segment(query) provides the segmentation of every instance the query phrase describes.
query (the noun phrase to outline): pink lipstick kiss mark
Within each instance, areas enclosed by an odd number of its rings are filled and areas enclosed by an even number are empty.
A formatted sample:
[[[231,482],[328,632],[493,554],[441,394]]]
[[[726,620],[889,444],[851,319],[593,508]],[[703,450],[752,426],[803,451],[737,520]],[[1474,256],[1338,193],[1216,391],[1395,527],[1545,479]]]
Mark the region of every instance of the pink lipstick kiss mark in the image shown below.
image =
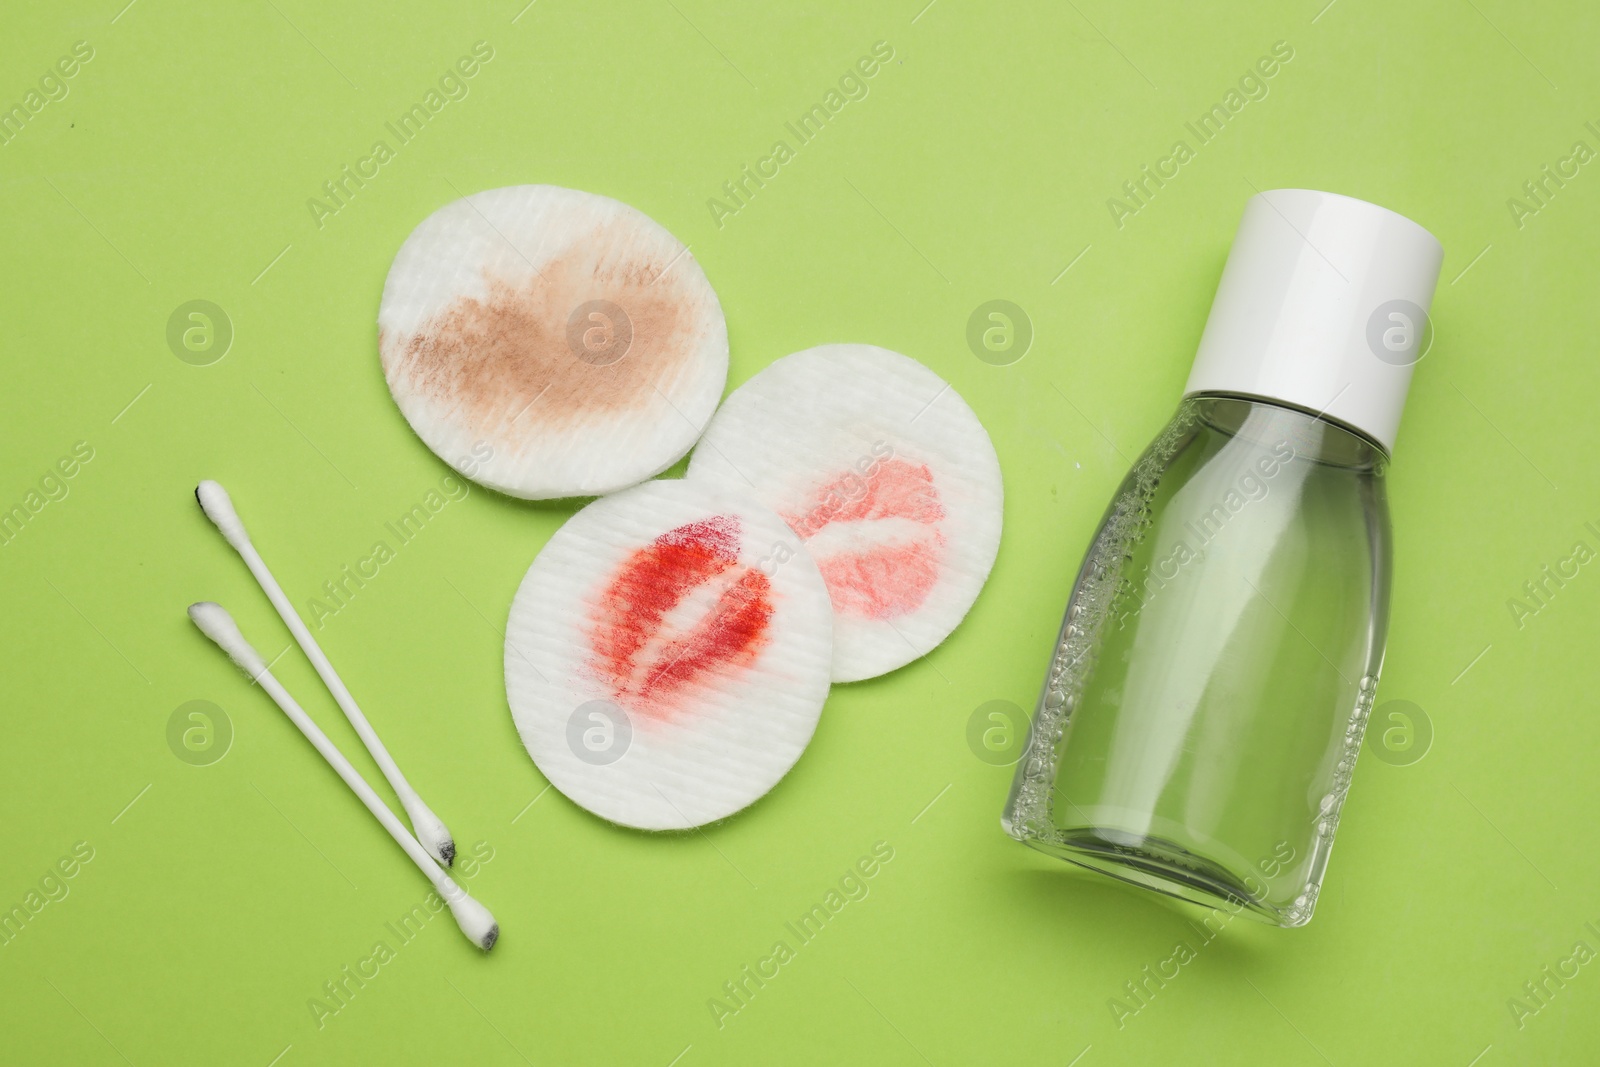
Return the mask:
[[[666,721],[682,710],[692,690],[753,662],[764,643],[774,608],[769,577],[750,566],[737,571],[741,524],[736,516],[717,516],[676,527],[629,555],[602,592],[593,620],[591,665],[619,702],[650,718]],[[696,621],[686,627],[667,619],[685,600],[707,586],[714,602]]]
[[[825,555],[812,549],[836,611],[883,620],[907,614],[920,607],[939,578],[945,540],[937,525],[945,516],[929,466],[895,458],[879,461],[868,475],[848,472],[816,489],[807,510],[784,518],[802,539],[809,541],[834,523],[869,523],[895,519],[914,524],[912,538],[885,542],[866,549],[844,549]]]

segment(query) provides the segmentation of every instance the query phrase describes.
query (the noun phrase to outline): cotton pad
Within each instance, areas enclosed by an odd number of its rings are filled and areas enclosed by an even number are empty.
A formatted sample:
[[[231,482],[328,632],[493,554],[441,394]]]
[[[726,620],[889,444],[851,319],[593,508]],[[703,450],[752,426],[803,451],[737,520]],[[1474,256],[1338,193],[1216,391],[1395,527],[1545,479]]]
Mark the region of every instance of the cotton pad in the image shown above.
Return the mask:
[[[657,480],[593,502],[564,523],[534,560],[513,601],[506,633],[505,665],[508,700],[521,738],[541,772],[572,801],[612,822],[650,830],[685,829],[733,814],[768,792],[798,759],[815,729],[829,686],[833,614],[824,580],[789,526],[745,492],[708,483]]]
[[[638,210],[603,196],[558,187],[529,185],[486,190],[446,205],[425,219],[403,243],[387,276],[378,318],[381,360],[391,394],[414,431],[439,456],[490,488],[528,499],[600,494],[625,487],[661,472],[684,454],[699,435],[722,393],[728,362],[727,330],[719,302],[699,265],[669,232]]]
[[[1002,476],[992,443],[973,411],[943,379],[908,356],[870,345],[836,343],[782,357],[731,394],[710,423],[691,460],[687,479],[727,487],[743,487],[784,518],[804,541],[827,583],[835,612],[832,680],[851,681],[881,675],[927,653],[948,636],[973,604],[994,563],[1002,527]]]

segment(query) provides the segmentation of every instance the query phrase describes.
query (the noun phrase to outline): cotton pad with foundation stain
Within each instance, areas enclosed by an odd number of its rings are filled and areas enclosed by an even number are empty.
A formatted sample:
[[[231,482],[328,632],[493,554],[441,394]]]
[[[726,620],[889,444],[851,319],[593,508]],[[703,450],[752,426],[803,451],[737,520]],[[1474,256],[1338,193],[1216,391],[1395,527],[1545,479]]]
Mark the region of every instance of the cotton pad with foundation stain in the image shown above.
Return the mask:
[[[413,430],[440,457],[491,488],[528,500],[601,494],[631,485],[663,471],[687,451],[710,418],[725,384],[728,354],[726,326],[717,296],[687,248],[647,215],[608,197],[552,186],[529,185],[492,189],[450,203],[426,218],[403,243],[387,276],[378,318],[381,361],[390,391]]]
[[[567,797],[597,815],[623,825],[652,830],[691,828],[735,813],[768,792],[796,762],[814,732],[829,687],[833,615],[823,578],[789,526],[745,492],[708,483],[667,480],[647,483],[589,504],[565,523],[538,554],[513,600],[506,632],[505,666],[508,701],[521,738],[541,772]]]
[[[929,652],[954,630],[976,599],[994,563],[1002,527],[1002,482],[996,451],[978,417],[948,383],[920,363],[902,354],[865,344],[833,344],[782,357],[732,393],[717,412],[690,460],[688,480],[747,490],[785,519],[804,541],[827,583],[835,612],[832,680],[853,681],[884,674]]]

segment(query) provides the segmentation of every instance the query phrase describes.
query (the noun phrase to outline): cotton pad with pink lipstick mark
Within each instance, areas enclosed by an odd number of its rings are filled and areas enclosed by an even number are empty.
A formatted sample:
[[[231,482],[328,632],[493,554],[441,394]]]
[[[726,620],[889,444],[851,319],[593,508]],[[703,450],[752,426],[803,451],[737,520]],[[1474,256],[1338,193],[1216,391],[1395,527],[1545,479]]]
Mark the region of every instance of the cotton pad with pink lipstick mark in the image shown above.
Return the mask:
[[[691,457],[688,480],[749,491],[783,518],[803,540],[826,582],[834,610],[833,681],[853,681],[881,675],[929,652],[954,630],[973,604],[994,563],[1002,527],[1002,483],[996,452],[977,416],[948,383],[920,363],[899,353],[861,343],[815,347],[778,360],[733,392],[715,414]]]
[[[541,771],[563,794],[599,816],[621,824],[651,830],[690,828],[733,814],[769,791],[796,761],[814,732],[829,687],[833,614],[823,577],[785,522],[743,491],[704,483],[670,480],[652,482],[597,500],[566,521],[534,560],[513,602],[506,633],[505,664],[508,699],[521,739]]]

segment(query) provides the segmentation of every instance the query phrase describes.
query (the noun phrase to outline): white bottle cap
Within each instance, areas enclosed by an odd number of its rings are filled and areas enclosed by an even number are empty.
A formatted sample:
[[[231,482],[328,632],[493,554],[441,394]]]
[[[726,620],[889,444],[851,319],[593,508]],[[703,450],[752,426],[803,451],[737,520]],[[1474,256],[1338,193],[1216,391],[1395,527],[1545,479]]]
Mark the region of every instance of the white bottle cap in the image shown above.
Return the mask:
[[[1262,192],[1249,201],[1221,278],[1184,395],[1224,393],[1283,403],[1347,425],[1391,453],[1414,364],[1426,354],[1433,338],[1428,313],[1443,255],[1441,244],[1417,223],[1384,208],[1339,194],[1299,189]]]

